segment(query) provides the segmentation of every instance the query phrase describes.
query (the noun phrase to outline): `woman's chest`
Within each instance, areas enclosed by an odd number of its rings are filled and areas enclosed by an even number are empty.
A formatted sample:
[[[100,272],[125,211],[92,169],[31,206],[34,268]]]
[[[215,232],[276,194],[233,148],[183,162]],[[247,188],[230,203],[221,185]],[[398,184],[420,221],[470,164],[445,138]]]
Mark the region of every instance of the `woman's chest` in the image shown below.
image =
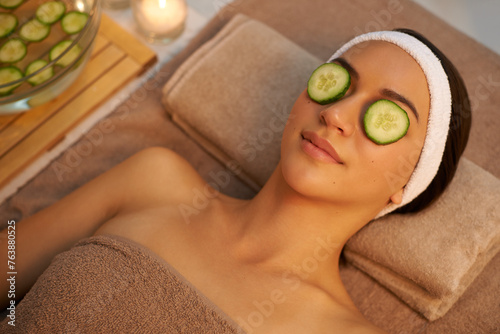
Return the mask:
[[[212,228],[208,229],[201,225],[211,223],[202,219],[191,219],[189,224],[186,224],[181,213],[173,208],[163,208],[142,211],[118,216],[102,225],[95,234],[107,234],[120,236],[133,241],[149,249],[164,260],[203,295],[241,326],[248,322],[248,317],[255,317],[254,312],[264,312],[268,317],[271,313],[275,316],[280,307],[274,307],[283,303],[284,293],[280,292],[276,283],[276,278],[270,278],[251,265],[243,265],[231,259],[231,251],[218,235],[218,231]]]
[[[279,275],[270,275],[257,266],[239,263],[232,258],[231,249],[224,244],[223,238],[218,238],[218,230],[206,229],[200,224],[211,224],[205,220],[192,220],[191,224],[186,224],[181,215],[171,208],[163,208],[119,216],[103,225],[96,233],[116,235],[129,239],[146,247],[163,259],[204,296],[247,333],[285,333],[322,332],[311,330],[322,323],[322,310],[315,309],[315,294],[307,283],[291,271],[286,271]],[[330,322],[333,316],[328,316]]]

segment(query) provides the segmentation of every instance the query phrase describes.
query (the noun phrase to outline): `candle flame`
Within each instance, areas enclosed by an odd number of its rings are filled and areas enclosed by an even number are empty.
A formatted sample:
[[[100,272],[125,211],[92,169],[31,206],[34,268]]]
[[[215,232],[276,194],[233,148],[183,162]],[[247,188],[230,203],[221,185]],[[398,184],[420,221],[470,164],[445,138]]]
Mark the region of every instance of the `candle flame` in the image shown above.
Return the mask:
[[[166,7],[166,0],[159,0],[159,7],[163,9]]]
[[[85,4],[81,1],[76,1],[76,3],[75,3],[77,8],[78,8],[79,11],[83,12],[85,8]]]

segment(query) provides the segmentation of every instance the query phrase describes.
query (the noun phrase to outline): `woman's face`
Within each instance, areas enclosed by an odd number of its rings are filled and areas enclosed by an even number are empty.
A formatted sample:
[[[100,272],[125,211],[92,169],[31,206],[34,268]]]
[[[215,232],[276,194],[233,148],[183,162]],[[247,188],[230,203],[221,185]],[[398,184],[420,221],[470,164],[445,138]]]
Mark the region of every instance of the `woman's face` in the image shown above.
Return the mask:
[[[281,149],[281,167],[284,178],[291,187],[301,194],[320,200],[356,207],[370,207],[376,215],[389,201],[397,202],[401,200],[402,190],[412,173],[420,154],[425,137],[430,101],[425,75],[414,59],[403,50],[390,43],[379,41],[371,41],[356,45],[350,49],[336,62],[349,70],[351,77],[351,85],[345,96],[338,101],[325,105],[321,105],[312,100],[305,89],[295,102],[283,134]],[[363,117],[369,106],[380,99],[392,100],[407,112],[410,122],[409,129],[405,136],[396,142],[386,145],[379,145],[370,140],[364,132]],[[316,146],[328,146],[327,141],[336,153],[328,153]]]

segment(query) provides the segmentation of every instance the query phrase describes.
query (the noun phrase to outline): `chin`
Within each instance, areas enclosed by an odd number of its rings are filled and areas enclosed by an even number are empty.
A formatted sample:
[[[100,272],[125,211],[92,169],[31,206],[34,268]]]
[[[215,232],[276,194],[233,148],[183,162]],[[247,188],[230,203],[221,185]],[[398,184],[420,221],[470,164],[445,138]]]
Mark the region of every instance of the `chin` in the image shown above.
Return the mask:
[[[278,168],[280,168],[283,179],[286,184],[297,193],[307,197],[316,198],[323,198],[325,194],[320,194],[324,190],[325,182],[320,180],[319,173],[309,166],[303,163],[298,162],[294,159],[287,159],[286,157],[280,161]]]

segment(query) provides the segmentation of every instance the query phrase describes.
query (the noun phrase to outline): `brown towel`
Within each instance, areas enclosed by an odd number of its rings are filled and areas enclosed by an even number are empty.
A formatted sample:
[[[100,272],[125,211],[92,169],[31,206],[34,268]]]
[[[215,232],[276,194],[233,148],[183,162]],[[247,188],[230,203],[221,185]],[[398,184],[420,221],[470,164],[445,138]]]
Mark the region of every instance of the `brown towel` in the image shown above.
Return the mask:
[[[244,333],[237,325],[163,260],[146,248],[126,239],[112,236],[95,236],[83,240],[70,250],[57,256],[16,308],[15,327],[8,325],[9,317],[0,324],[0,333],[191,333]]]
[[[420,312],[429,320],[434,320],[444,315],[460,297],[493,257],[500,251],[500,207],[498,203],[500,196],[500,180],[465,158],[460,163],[455,177],[444,194],[429,208],[417,214],[391,215],[377,220],[365,227],[348,241],[345,250],[346,259],[367,273],[396,294],[409,305]]]
[[[237,15],[212,39],[201,47],[181,65],[164,87],[162,101],[175,122],[208,150],[213,155],[228,165],[236,163],[245,167],[238,176],[256,191],[262,186],[273,171],[279,160],[279,150],[283,128],[295,100],[306,86],[310,73],[322,63],[315,57],[267,26],[243,15]]]

